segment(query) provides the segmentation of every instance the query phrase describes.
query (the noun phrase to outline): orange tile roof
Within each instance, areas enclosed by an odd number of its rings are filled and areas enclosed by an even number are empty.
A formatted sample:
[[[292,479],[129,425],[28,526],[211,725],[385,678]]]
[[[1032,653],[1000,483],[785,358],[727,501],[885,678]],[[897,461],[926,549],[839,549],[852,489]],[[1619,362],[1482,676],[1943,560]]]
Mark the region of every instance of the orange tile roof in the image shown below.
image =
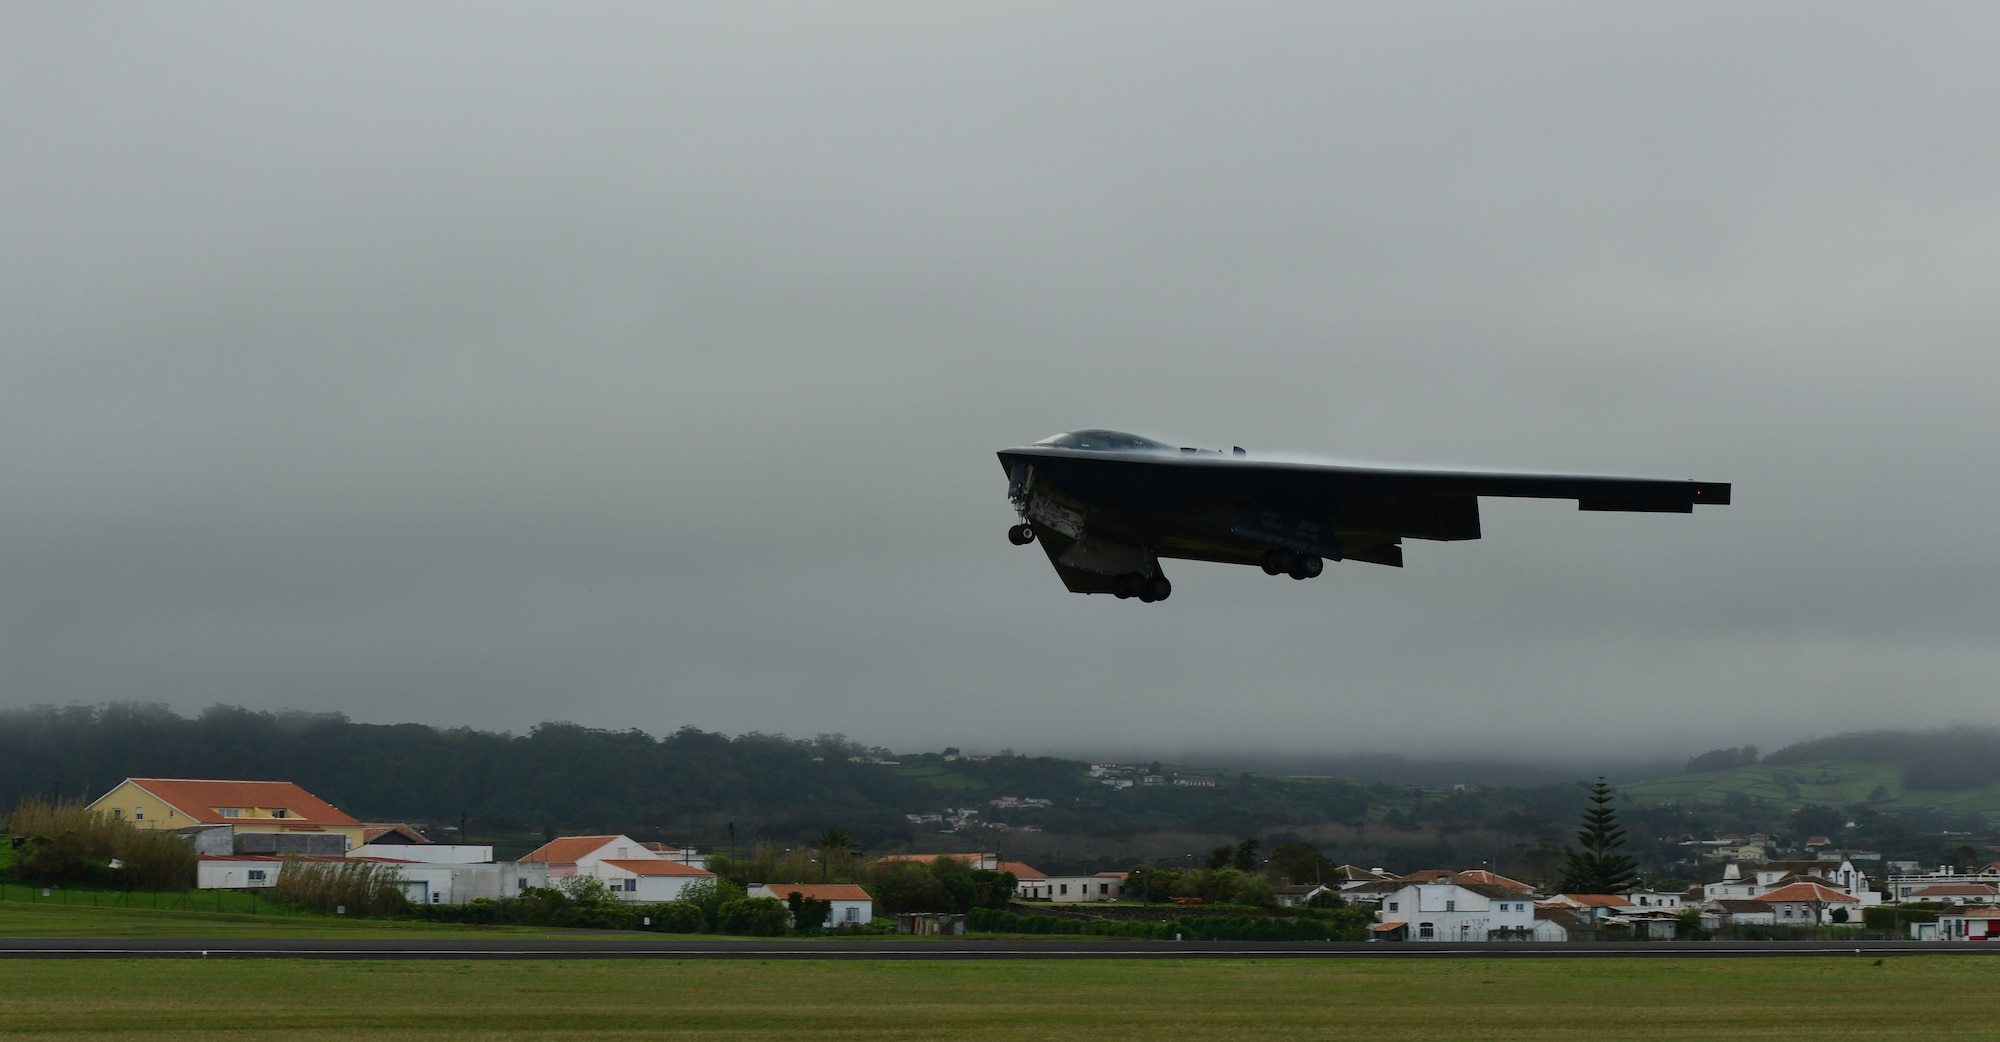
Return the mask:
[[[648,859],[638,860],[606,859],[604,863],[641,876],[687,876],[708,877],[714,874],[702,868],[673,861]]]
[[[1011,872],[1016,876],[1018,881],[1047,880],[1046,874],[1022,862],[1005,861],[997,863],[997,870],[1001,872]]]
[[[873,901],[872,897],[861,886],[853,884],[795,884],[782,883],[763,885],[782,899],[797,891],[803,898],[809,900],[848,901]]]
[[[1590,894],[1561,894],[1560,897],[1581,906],[1588,907],[1635,907],[1629,899],[1618,895]]]
[[[233,824],[253,821],[260,824],[273,820],[304,826],[332,826],[361,827],[360,822],[291,782],[186,779],[130,778],[130,782],[168,804],[192,821],[203,824]],[[286,810],[286,817],[281,819],[225,817],[218,812],[218,808]]]
[[[1463,871],[1438,869],[1415,872],[1398,877],[1398,881],[1408,883],[1433,883],[1444,877],[1445,881],[1456,884],[1478,884],[1498,886],[1510,889],[1533,890],[1532,886],[1487,870],[1471,870]]]
[[[1788,902],[1859,903],[1859,899],[1842,892],[1820,884],[1804,882],[1787,885],[1757,896],[1757,900],[1767,903]]]
[[[1910,895],[1912,899],[1927,896],[1970,896],[1983,897],[2000,896],[2000,889],[1988,884],[1942,884],[1925,887],[1915,891]]]
[[[572,864],[622,837],[615,835],[561,837],[547,843],[519,860],[525,862],[539,862],[551,864]]]
[[[1407,922],[1387,922],[1375,925],[1370,927],[1371,931],[1378,932],[1386,932],[1406,927]]]

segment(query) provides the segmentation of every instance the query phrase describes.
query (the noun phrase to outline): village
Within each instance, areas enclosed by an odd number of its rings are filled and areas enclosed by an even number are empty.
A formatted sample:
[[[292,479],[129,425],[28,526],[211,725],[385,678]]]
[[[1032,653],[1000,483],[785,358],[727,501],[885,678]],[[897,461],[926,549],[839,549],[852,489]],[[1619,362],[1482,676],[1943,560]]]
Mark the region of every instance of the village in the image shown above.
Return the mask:
[[[842,847],[840,878],[827,878],[833,858],[809,857],[822,879],[742,879],[743,897],[809,909],[818,922],[786,925],[836,932],[964,933],[967,907],[882,897],[868,883],[890,868],[947,864],[1004,881],[1005,891],[986,905],[1019,917],[1053,916],[1101,926],[1161,917],[1246,910],[1279,917],[1332,908],[1347,909],[1368,940],[1382,943],[1519,942],[1795,937],[1850,931],[1928,941],[1985,941],[2000,932],[2000,862],[1967,868],[1883,861],[1873,852],[1835,849],[1810,836],[1804,856],[1770,858],[1773,837],[1757,834],[1687,840],[1714,869],[1710,880],[1672,889],[1635,883],[1608,894],[1548,891],[1485,868],[1440,868],[1398,873],[1349,865],[1312,867],[1313,879],[1255,875],[1254,843],[1238,851],[1236,881],[1193,897],[1184,872],[1137,865],[1132,870],[1053,874],[992,851],[883,854],[864,860]],[[410,823],[360,821],[291,782],[128,778],[88,804],[87,811],[147,832],[169,832],[192,847],[197,890],[272,892],[290,865],[379,865],[410,907],[430,908],[519,900],[542,891],[586,892],[632,906],[669,905],[718,877],[718,865],[741,877],[747,864],[715,853],[616,834],[557,836],[514,860],[497,860],[491,845],[438,841]],[[938,816],[945,832],[973,826],[976,810]],[[1031,807],[1048,801],[1010,796],[989,803],[1000,810]],[[1229,872],[1222,847],[1209,871]]]

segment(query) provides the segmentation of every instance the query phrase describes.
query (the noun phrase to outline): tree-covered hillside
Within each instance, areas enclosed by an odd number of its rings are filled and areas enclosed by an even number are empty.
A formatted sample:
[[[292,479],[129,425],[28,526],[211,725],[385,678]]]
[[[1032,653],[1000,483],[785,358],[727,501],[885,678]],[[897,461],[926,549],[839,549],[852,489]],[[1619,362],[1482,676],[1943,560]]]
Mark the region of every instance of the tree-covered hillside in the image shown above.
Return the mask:
[[[365,820],[409,820],[448,825],[467,815],[473,835],[607,829],[701,845],[804,838],[837,826],[874,849],[922,838],[904,816],[970,806],[985,820],[1082,835],[1120,835],[1169,830],[1248,836],[1286,826],[1363,818],[1370,813],[1369,789],[1344,783],[1193,772],[1210,786],[1106,789],[1078,761],[1006,755],[978,761],[923,754],[896,764],[850,761],[885,755],[832,735],[806,740],[758,734],[733,737],[686,728],[663,737],[547,722],[522,735],[423,726],[359,724],[337,714],[267,713],[217,706],[189,719],[157,705],[116,704],[99,707],[38,708],[0,713],[0,806],[32,795],[92,798],[129,776],[289,779]],[[1004,796],[1045,799],[1049,805],[996,809],[989,802]]]

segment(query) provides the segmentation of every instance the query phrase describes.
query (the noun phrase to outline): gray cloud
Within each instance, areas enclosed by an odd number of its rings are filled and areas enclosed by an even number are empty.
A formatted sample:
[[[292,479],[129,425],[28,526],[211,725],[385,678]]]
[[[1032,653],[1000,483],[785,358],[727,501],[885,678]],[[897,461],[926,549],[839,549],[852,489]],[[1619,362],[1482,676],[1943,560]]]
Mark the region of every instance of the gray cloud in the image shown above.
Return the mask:
[[[1991,398],[2000,142],[1980,131],[2000,89],[1984,51],[2000,18],[1976,4],[1887,13],[1865,5],[1408,7],[853,6],[19,10],[0,15],[0,521],[0,642],[7,704],[128,699],[345,709],[357,717],[520,728],[550,717],[608,726],[840,731],[885,744],[1376,749],[1416,755],[1763,745],[1849,727],[1992,719],[1995,472]],[[1737,505],[1688,517],[1578,515],[1555,504],[1488,503],[1483,543],[1412,546],[1403,572],[1350,564],[1309,585],[1200,564],[1175,569],[1178,597],[1154,608],[1065,595],[1037,552],[1012,549],[995,449],[1080,425],[1117,426],[1185,441],[1391,460],[1734,480]]]

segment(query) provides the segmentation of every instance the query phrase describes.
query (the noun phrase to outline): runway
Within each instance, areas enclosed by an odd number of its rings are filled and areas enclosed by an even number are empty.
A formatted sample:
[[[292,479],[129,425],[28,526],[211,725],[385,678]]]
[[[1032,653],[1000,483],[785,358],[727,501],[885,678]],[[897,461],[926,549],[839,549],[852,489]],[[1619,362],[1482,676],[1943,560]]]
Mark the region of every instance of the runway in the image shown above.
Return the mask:
[[[320,960],[771,959],[808,960],[1172,959],[1647,958],[1860,957],[1927,955],[2000,955],[2000,945],[1961,942],[1863,941],[1560,943],[1171,942],[969,940],[961,939],[651,941],[600,938],[455,940],[0,938],[0,959],[313,959]]]

